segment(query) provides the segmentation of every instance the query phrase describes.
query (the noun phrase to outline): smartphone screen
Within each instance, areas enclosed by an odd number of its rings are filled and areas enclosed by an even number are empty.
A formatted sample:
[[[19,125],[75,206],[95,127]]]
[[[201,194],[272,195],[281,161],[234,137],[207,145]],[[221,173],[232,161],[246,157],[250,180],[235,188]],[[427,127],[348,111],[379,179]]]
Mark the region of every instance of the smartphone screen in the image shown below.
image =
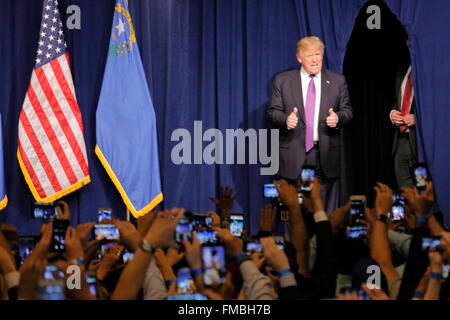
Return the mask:
[[[367,230],[366,226],[362,225],[358,225],[360,226],[356,226],[348,227],[347,230],[347,237],[349,238],[356,239],[361,238],[367,235]]]
[[[97,293],[96,285],[97,281],[96,277],[95,272],[91,271],[87,271],[86,274],[86,281],[89,287],[90,294],[94,297],[96,297]]]
[[[278,198],[279,196],[279,194],[274,184],[264,184],[264,198],[272,199],[274,198]]]
[[[399,204],[394,204],[392,207],[391,211],[392,215],[392,219],[391,217],[393,223],[398,223],[403,221],[404,219],[404,206]]]
[[[191,272],[189,268],[180,268],[177,273],[177,293],[182,294],[193,294],[194,292],[194,281],[192,277]]]
[[[33,218],[38,219],[47,219],[45,220],[53,219],[57,219],[57,214],[56,205],[53,203],[35,203],[34,209],[33,212]]]
[[[39,297],[40,300],[65,300],[65,282],[61,279],[57,280],[40,280],[39,283],[38,287]]]
[[[426,182],[430,180],[429,179],[427,172],[427,165],[424,163],[418,163],[413,169],[415,184],[415,185],[419,191],[421,191],[425,189]]]
[[[64,272],[54,265],[47,265],[44,270],[43,280],[56,280],[63,279],[64,277]]]
[[[112,219],[112,209],[110,208],[99,208],[98,211],[98,222],[102,222],[102,220],[107,220]]]
[[[93,229],[94,235],[94,239],[98,241],[105,240],[117,240],[120,238],[120,234],[118,229],[115,225],[111,224],[96,224]]]
[[[239,238],[241,238],[243,237],[244,229],[244,218],[243,214],[231,214],[230,217],[230,224],[229,229],[230,227],[230,232],[235,236]]]
[[[65,251],[65,237],[66,231],[70,223],[68,220],[53,220],[53,228],[52,237],[51,250],[55,252],[62,253]]]
[[[177,243],[182,244],[183,240],[187,240],[191,241],[192,237],[193,225],[193,220],[192,216],[189,212],[185,212],[183,216],[179,221],[175,229],[175,240]]]
[[[210,286],[214,284],[220,284],[224,283],[226,271],[225,250],[223,246],[218,245],[214,246],[202,246],[202,257],[204,273],[204,283],[206,286]]]
[[[442,268],[443,272],[442,270],[442,275],[443,279],[447,280],[449,279],[450,271],[450,264],[446,263],[448,264],[444,264]]]
[[[303,204],[303,202],[304,202],[302,193],[298,193],[298,200],[299,204]]]
[[[209,216],[204,214],[199,214],[195,213],[192,215],[193,221],[192,220],[193,225],[193,229],[195,230],[208,228],[212,228],[212,217]]]
[[[275,242],[275,243],[278,249],[282,251],[284,251],[284,240],[275,240],[274,238]]]
[[[262,252],[262,248],[261,244],[259,240],[253,240],[245,243],[245,252],[249,254],[252,253],[260,253]]]
[[[440,236],[433,236],[431,237],[426,237],[422,238],[422,249],[425,251],[436,251],[438,252],[443,251],[441,244],[442,237]]]
[[[351,226],[360,225],[357,221],[358,220],[364,220],[365,218],[365,199],[358,196],[351,198],[350,216],[351,220],[350,222]]]
[[[26,258],[30,255],[33,249],[34,249],[37,242],[38,241],[36,237],[32,236],[25,236],[23,237],[19,237],[18,240],[18,248],[20,259],[20,263],[22,264]]]
[[[315,170],[313,167],[305,166],[304,166],[301,171],[301,191],[304,192],[310,192],[312,188],[312,184],[315,176]]]
[[[126,264],[127,263],[133,259],[134,257],[134,253],[129,251],[125,249],[126,250],[123,250],[121,258],[122,259],[122,263]]]
[[[199,230],[201,231],[196,231],[200,244],[217,244],[218,240],[219,239],[215,236],[217,232],[213,230]]]

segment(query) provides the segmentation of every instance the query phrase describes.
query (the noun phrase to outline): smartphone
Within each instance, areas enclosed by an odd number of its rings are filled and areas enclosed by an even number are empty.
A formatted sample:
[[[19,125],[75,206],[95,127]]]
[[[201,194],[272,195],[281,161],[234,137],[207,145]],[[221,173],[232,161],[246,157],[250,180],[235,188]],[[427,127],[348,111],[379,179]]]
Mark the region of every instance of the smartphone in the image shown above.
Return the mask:
[[[167,296],[166,300],[208,300],[208,298],[204,295],[200,294],[196,293],[198,294],[184,294]]]
[[[394,204],[397,203],[402,205],[406,205],[407,203],[407,201],[405,197],[401,195],[401,192],[397,191],[398,192],[394,192],[393,195],[392,199]]]
[[[303,196],[301,192],[299,192],[298,195],[298,200],[299,204],[303,204],[304,200],[303,201]]]
[[[413,168],[413,173],[414,183],[416,187],[419,191],[423,191],[425,188],[426,182],[430,181],[429,179],[428,172],[428,168],[426,163],[417,163]]]
[[[65,289],[66,285],[64,280],[60,279],[58,280],[40,280],[38,284],[38,295],[40,300],[65,300]]]
[[[278,198],[279,196],[279,194],[274,184],[264,184],[264,190],[263,195],[264,193],[264,198],[271,199]]]
[[[365,218],[365,211],[366,197],[363,195],[352,195],[350,198],[351,202],[350,213],[350,226],[356,226],[361,224],[356,221],[359,220],[364,220]]]
[[[57,213],[57,208],[56,210],[57,205],[53,203],[35,203],[33,213],[33,218],[36,219],[43,219],[47,220],[56,219],[58,218]]]
[[[103,221],[101,220],[107,220],[112,219],[112,209],[110,208],[99,208],[98,211],[98,221],[99,223]]]
[[[301,171],[301,191],[306,193],[311,191],[312,189],[312,185],[314,180],[315,174],[315,168],[311,166],[304,166]]]
[[[194,213],[192,216],[193,229],[195,230],[208,228],[212,228],[212,221],[213,223],[212,217],[204,214]]]
[[[200,244],[216,244],[218,243],[218,239],[216,236],[217,232],[213,230],[198,230],[200,231],[196,231]]]
[[[450,264],[447,263],[443,265],[442,274],[442,276],[444,280],[448,280],[449,279],[450,271]]]
[[[249,254],[254,253],[260,253],[262,252],[262,248],[261,244],[259,240],[253,240],[245,243],[245,252]]]
[[[89,290],[92,296],[95,297],[97,296],[97,291],[96,287],[97,281],[95,271],[90,270],[86,272],[86,281],[89,287]]]
[[[120,234],[118,229],[115,225],[111,224],[96,224],[93,229],[94,237],[94,239],[98,241],[107,240],[117,240],[120,238]]]
[[[191,272],[189,268],[180,268],[177,273],[177,293],[180,294],[193,294],[194,292],[194,281],[192,277]]]
[[[182,244],[183,240],[187,240],[191,241],[192,239],[193,223],[193,215],[190,211],[186,211],[179,221],[176,227],[175,228],[175,241],[180,244]]]
[[[205,286],[210,286],[214,284],[221,284],[225,282],[226,269],[225,250],[224,246],[218,245],[212,246],[202,246],[202,259],[204,272],[203,277],[204,282]]]
[[[425,251],[434,251],[439,252],[444,251],[443,247],[441,245],[442,236],[430,236],[430,237],[426,237],[422,238],[422,249]]]
[[[362,225],[357,225],[355,226],[347,227],[347,236],[348,238],[357,239],[367,236],[367,230],[366,226]]]
[[[70,220],[61,220],[55,219],[57,220],[53,220],[52,227],[53,225],[52,238],[51,247],[51,251],[59,253],[63,253],[65,250],[65,237],[66,231],[70,224]]]
[[[229,229],[230,227],[230,232],[235,236],[239,238],[241,238],[243,237],[244,229],[244,218],[243,214],[231,214],[230,217],[230,224]]]
[[[123,251],[121,257],[121,262],[124,264],[128,263],[130,261],[134,258],[134,253],[129,251],[126,249],[124,250]]]
[[[24,236],[22,237],[18,237],[18,250],[20,258],[20,264],[23,264],[24,260],[30,255],[32,251],[35,247],[38,241],[37,237],[33,236]]]
[[[271,237],[273,238],[278,249],[281,249],[279,250],[284,251],[285,246],[284,242],[284,238],[282,237],[276,236]]]
[[[399,223],[403,221],[404,221],[404,206],[400,204],[396,203],[398,204],[393,204],[391,211],[392,218],[391,218],[393,223]]]
[[[50,265],[52,264],[45,266],[43,277],[44,280],[57,280],[64,279],[64,272],[54,265]]]

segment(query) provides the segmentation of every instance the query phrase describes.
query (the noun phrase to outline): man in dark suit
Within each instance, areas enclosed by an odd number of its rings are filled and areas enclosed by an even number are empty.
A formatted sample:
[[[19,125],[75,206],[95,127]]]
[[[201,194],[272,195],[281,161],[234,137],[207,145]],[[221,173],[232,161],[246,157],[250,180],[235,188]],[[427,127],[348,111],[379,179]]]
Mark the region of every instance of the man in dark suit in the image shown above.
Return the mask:
[[[348,125],[354,115],[350,104],[346,81],[344,76],[329,70],[322,70],[322,63],[325,46],[318,37],[305,37],[298,42],[296,56],[302,68],[281,73],[276,76],[273,83],[271,103],[267,111],[268,121],[276,128],[280,129],[280,163],[278,175],[293,184],[297,183],[303,165],[314,166],[321,185],[321,197],[327,212],[331,212],[337,206],[338,196],[338,180],[340,173],[340,129]]]
[[[390,113],[390,118],[393,124],[397,126],[394,136],[392,154],[394,158],[395,173],[398,187],[413,187],[412,169],[417,162],[416,134],[414,110],[415,108],[412,72],[410,61],[407,61],[399,67],[396,83],[396,91],[397,95],[395,104],[393,109]]]

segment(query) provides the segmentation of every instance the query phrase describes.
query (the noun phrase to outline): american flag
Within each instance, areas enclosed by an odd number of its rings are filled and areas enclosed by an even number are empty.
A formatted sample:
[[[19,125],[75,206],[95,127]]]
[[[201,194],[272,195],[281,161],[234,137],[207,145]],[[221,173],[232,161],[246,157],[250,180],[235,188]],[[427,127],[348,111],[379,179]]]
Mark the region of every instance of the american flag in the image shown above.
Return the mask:
[[[36,62],[20,115],[19,124],[18,158],[22,171],[35,199],[40,202],[51,202],[77,189],[90,182],[81,112],[77,103],[64,37],[63,28],[58,9],[58,0],[44,0]]]

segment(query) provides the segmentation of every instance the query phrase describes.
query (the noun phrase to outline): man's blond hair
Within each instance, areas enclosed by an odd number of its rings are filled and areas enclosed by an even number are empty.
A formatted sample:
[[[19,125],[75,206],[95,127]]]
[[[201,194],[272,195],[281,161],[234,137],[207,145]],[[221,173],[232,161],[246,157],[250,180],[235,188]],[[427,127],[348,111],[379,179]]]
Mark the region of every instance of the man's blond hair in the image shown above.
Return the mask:
[[[297,55],[300,55],[301,50],[305,50],[313,48],[319,48],[322,50],[322,54],[324,52],[325,46],[323,42],[319,38],[315,36],[310,36],[312,37],[305,37],[299,40],[297,43],[296,51]]]

